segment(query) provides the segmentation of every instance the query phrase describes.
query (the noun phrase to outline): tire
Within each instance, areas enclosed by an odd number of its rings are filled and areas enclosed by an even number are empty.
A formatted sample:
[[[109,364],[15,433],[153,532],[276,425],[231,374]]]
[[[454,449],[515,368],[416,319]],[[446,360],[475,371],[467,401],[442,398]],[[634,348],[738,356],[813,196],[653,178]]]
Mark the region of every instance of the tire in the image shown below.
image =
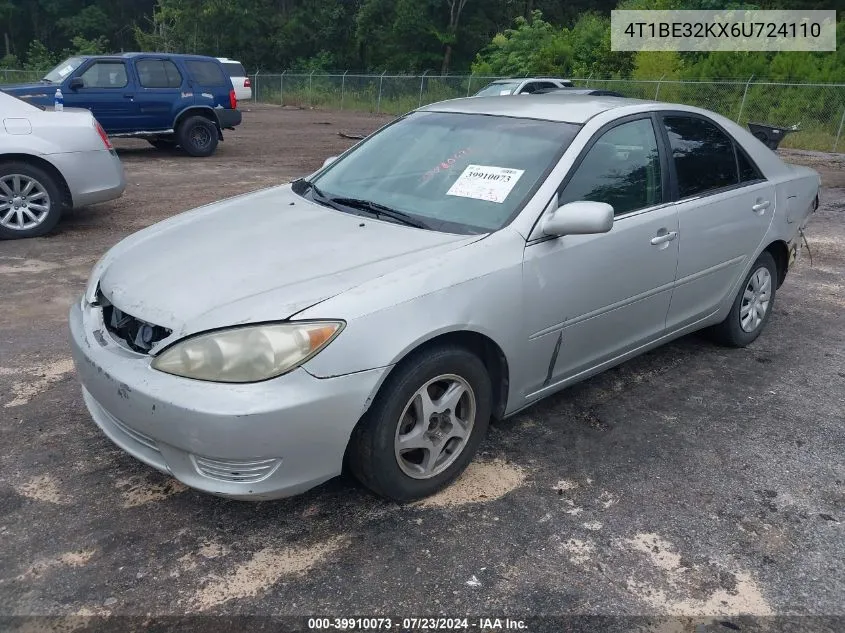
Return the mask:
[[[710,333],[717,342],[733,347],[745,347],[754,341],[764,329],[773,310],[776,296],[778,273],[775,261],[769,252],[765,251],[757,259],[740,287],[731,309],[725,320],[711,328]],[[759,314],[761,306],[764,314]],[[753,317],[756,312],[758,318]]]
[[[218,144],[218,130],[216,124],[202,116],[188,116],[179,126],[177,133],[178,144],[190,155],[196,157],[206,157],[213,154]]]
[[[156,138],[152,139],[146,139],[154,148],[165,151],[171,151],[177,148],[177,142],[173,139],[169,138]]]
[[[50,232],[56,225],[61,217],[63,201],[61,184],[57,181],[56,177],[42,168],[25,162],[14,162],[0,163],[0,238],[12,239],[42,236]]]
[[[348,464],[352,472],[361,483],[378,495],[399,502],[405,502],[431,495],[449,484],[463,472],[472,459],[487,432],[492,408],[492,388],[489,376],[482,361],[466,349],[455,346],[444,346],[425,351],[408,358],[397,366],[382,386],[371,407],[353,431],[348,450]],[[423,389],[429,396],[428,419],[420,415]],[[453,389],[451,398],[444,402],[442,396],[449,388]],[[432,448],[412,448],[415,444]]]

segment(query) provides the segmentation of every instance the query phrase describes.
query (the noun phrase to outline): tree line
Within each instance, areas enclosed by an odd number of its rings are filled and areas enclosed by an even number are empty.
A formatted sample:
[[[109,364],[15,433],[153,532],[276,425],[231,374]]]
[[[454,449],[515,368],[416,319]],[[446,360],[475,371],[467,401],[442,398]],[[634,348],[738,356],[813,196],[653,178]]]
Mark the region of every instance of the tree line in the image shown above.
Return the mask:
[[[488,75],[519,75],[542,74],[584,77],[710,79],[747,77],[824,82],[845,82],[845,19],[839,18],[836,53],[622,53],[610,51],[610,10],[616,8],[728,8],[721,0],[413,0],[0,0],[0,30],[3,34],[0,68],[45,69],[68,55],[143,50],[195,53],[236,58],[250,71],[323,71],[473,73]],[[756,4],[736,3],[733,8],[829,9],[828,2],[816,0],[760,0]]]

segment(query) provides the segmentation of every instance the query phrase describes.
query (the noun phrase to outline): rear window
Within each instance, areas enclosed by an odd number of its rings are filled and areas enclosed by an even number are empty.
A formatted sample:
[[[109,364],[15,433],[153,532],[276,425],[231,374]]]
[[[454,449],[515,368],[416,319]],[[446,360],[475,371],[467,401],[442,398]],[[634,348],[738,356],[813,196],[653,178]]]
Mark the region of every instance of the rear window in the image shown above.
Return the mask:
[[[228,77],[224,74],[220,64],[211,61],[187,60],[185,64],[189,72],[197,83],[206,86],[229,86],[231,83]]]
[[[235,62],[223,62],[223,66],[226,71],[230,77],[246,77],[246,72],[242,64]]]

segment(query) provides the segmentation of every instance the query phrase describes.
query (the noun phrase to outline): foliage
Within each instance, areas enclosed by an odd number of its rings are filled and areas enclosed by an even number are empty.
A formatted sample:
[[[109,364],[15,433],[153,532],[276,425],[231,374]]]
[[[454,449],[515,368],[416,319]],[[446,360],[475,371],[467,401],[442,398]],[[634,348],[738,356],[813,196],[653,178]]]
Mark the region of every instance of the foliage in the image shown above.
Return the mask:
[[[547,0],[0,0],[0,43],[5,44],[5,65],[21,62],[26,68],[42,70],[64,56],[75,53],[90,54],[140,49],[207,54],[240,59],[250,71],[270,72],[285,69],[310,71],[343,70],[371,72],[473,72],[485,75],[549,74],[576,77],[680,79],[755,78],[845,83],[845,17],[839,20],[836,53],[623,53],[610,51],[609,18],[610,9],[703,9],[733,6],[747,8],[828,8],[823,0],[757,0],[753,5],[741,0]]]

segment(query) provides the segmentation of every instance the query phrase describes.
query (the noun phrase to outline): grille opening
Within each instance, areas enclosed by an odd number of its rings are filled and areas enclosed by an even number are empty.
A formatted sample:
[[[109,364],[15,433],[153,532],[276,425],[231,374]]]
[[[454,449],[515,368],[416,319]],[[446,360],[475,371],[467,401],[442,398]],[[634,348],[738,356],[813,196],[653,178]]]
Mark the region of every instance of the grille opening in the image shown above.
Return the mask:
[[[106,328],[113,336],[132,350],[137,352],[146,354],[155,344],[169,336],[172,330],[147,322],[122,311],[108,302],[101,293],[98,297],[98,302],[103,308],[103,318]]]

